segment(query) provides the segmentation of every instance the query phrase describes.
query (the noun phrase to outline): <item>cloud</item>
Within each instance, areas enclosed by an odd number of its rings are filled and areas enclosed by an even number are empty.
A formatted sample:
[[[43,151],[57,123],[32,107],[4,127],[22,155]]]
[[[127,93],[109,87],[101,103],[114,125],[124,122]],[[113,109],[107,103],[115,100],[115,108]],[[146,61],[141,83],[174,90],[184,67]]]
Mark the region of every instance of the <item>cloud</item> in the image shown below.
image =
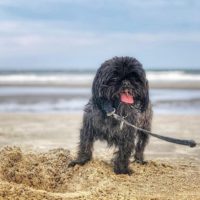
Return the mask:
[[[103,60],[116,55],[133,55],[140,58],[145,63],[152,63],[151,65],[157,65],[162,63],[165,54],[172,58],[176,53],[176,58],[171,59],[171,63],[175,61],[177,66],[181,59],[180,51],[184,55],[191,51],[191,47],[188,44],[200,45],[200,36],[199,32],[148,32],[106,32],[106,33],[95,31],[72,30],[68,30],[63,26],[61,24],[57,25],[53,23],[37,22],[25,22],[8,21],[4,22],[0,22],[0,26],[5,32],[0,34],[0,66],[4,66],[7,65],[12,66],[17,64],[23,67],[30,66],[34,67],[43,66],[53,67],[54,66],[74,66],[82,67],[95,66]],[[160,60],[154,61],[160,53]],[[196,54],[196,50],[192,56]]]
[[[119,0],[55,0],[37,0],[29,2],[27,4],[34,5],[46,3],[53,3],[57,4],[61,3],[65,3],[84,4],[92,4],[90,3],[97,4],[113,3],[118,3],[122,2],[124,4],[128,4],[142,6],[151,6],[170,5],[186,5],[190,4],[195,5],[199,5],[199,1],[197,0],[157,0],[142,0],[144,1],[138,0],[125,0],[127,1]],[[10,0],[3,0],[5,1],[0,1],[0,5],[17,5],[27,3],[27,1],[25,0],[14,0],[16,1]]]
[[[64,25],[55,22],[47,23],[44,21],[37,22],[31,21],[18,22],[16,21],[0,21],[0,36],[1,44],[11,46],[19,45],[24,46],[46,45],[51,43],[60,45],[62,44],[68,44],[76,46],[83,46],[98,45],[101,43],[109,43],[109,41],[124,41],[141,44],[161,43],[178,42],[200,42],[200,36],[199,31],[174,31],[168,32],[164,31],[154,32],[150,32],[146,31],[142,32],[116,31],[107,32],[91,31],[87,31],[76,29],[72,29],[68,30]],[[4,48],[2,45],[0,48]]]
[[[129,0],[125,1],[121,0],[77,0],[39,0],[32,1],[18,0],[13,1],[9,0],[5,0],[0,4],[5,5],[0,7],[0,19],[4,20],[8,19],[26,21],[39,21],[43,20],[48,22],[51,21],[55,21],[58,23],[65,23],[66,28],[71,29],[75,28],[87,30],[108,31],[116,31],[123,30],[132,32],[133,31],[148,31],[152,30],[159,31],[179,30],[190,29],[200,29],[199,1],[195,0],[168,0],[170,1],[162,0],[146,0],[142,1],[138,0]]]
[[[27,65],[36,66],[44,65],[49,66],[57,65],[62,66],[68,65],[75,66],[92,66],[96,63],[108,57],[116,55],[135,55],[141,58],[146,63],[151,63],[157,65],[163,62],[163,58],[167,55],[169,58],[168,65],[189,64],[192,62],[200,65],[197,53],[200,49],[199,45],[200,41],[200,26],[199,1],[195,0],[146,0],[142,1],[138,0],[129,0],[125,1],[121,0],[56,0],[37,0],[33,1],[21,0],[5,0],[0,2],[0,66],[11,66],[18,65],[26,67]]]

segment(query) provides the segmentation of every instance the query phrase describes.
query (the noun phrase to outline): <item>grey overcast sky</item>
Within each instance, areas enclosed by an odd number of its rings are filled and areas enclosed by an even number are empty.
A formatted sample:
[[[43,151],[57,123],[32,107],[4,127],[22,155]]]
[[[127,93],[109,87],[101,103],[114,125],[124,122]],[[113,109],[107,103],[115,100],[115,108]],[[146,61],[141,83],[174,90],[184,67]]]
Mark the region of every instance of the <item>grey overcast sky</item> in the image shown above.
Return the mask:
[[[32,1],[22,0],[0,0],[0,69],[91,69],[95,68],[106,59],[115,56],[132,56],[137,58],[142,62],[145,67],[171,67],[184,67],[200,68],[200,1],[196,0],[36,0]]]

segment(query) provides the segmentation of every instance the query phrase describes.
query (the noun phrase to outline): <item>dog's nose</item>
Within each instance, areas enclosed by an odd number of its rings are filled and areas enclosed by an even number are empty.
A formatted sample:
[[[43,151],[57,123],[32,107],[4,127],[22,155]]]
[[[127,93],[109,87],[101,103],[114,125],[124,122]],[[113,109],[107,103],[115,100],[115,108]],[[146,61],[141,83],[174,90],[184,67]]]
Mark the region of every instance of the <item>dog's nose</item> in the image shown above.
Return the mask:
[[[131,85],[129,81],[125,80],[123,82],[123,87],[130,87],[130,85]]]

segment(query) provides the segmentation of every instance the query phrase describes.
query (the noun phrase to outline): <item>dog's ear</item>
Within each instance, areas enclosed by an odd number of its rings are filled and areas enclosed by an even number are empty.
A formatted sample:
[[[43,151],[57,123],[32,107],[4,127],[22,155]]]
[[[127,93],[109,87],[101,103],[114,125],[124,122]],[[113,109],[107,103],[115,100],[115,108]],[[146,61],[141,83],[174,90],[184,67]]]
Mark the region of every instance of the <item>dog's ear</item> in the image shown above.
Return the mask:
[[[141,106],[141,110],[142,112],[146,111],[147,107],[148,109],[149,99],[149,87],[148,80],[146,80],[144,85],[142,93]]]

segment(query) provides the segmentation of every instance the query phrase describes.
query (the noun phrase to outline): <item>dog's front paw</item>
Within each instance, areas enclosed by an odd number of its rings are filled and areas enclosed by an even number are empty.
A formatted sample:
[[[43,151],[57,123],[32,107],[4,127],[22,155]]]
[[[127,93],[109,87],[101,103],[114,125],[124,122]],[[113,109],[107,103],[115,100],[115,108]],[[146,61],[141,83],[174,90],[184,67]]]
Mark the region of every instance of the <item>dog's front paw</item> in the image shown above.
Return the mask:
[[[89,161],[91,159],[80,159],[82,160],[76,159],[78,160],[72,160],[68,165],[68,167],[74,167],[76,165],[83,165]]]
[[[114,170],[115,174],[119,175],[120,174],[124,174],[131,175],[133,172],[134,171],[129,168],[120,169],[118,168],[114,168]]]
[[[149,164],[148,163],[148,161],[143,160],[135,159],[133,162],[143,165]]]
[[[71,161],[68,165],[68,167],[73,167],[77,164],[79,164],[74,160],[75,161]]]

